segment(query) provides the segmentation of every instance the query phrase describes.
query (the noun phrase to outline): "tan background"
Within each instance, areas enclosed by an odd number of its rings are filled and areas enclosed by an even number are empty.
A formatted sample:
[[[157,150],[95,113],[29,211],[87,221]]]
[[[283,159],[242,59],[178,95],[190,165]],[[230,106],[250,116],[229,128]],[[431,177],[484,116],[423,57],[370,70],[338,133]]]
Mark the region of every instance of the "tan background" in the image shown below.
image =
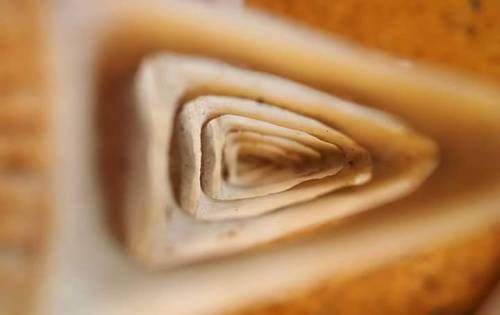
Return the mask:
[[[0,1],[0,314],[21,314],[29,308],[29,295],[33,292],[32,288],[43,250],[43,243],[48,223],[47,198],[50,187],[49,180],[47,141],[48,128],[47,121],[47,112],[50,108],[47,99],[47,90],[44,65],[45,61],[41,29],[36,1],[14,0]]]

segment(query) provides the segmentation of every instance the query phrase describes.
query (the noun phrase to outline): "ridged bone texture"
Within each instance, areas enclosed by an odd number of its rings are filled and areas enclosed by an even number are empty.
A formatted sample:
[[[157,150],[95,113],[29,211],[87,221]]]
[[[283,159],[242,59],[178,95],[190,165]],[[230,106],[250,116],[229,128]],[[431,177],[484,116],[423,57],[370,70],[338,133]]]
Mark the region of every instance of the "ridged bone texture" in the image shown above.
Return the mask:
[[[437,162],[437,146],[393,116],[310,88],[276,76],[241,68],[203,57],[164,53],[145,58],[137,74],[133,90],[134,108],[137,124],[127,150],[131,158],[131,171],[125,196],[127,241],[132,253],[145,263],[157,267],[166,267],[233,253],[264,244],[345,216],[374,207],[405,195],[418,186],[433,170]]]

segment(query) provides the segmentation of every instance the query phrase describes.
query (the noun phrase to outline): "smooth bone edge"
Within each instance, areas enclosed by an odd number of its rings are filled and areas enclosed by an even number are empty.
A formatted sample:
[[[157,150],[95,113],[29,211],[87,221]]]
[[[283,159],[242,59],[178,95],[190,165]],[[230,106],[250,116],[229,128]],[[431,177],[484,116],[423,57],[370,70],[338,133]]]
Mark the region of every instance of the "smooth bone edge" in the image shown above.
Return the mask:
[[[127,242],[131,252],[147,265],[167,267],[230,254],[267,243],[316,226],[365,210],[401,197],[411,192],[430,174],[437,164],[437,148],[434,142],[421,135],[393,116],[310,88],[306,86],[269,74],[236,67],[213,59],[164,53],[152,56],[144,60],[136,76],[134,93],[138,127],[130,144],[131,166],[125,204]],[[236,186],[226,183],[226,196],[214,192],[221,189],[223,180],[214,175],[214,170],[220,170],[221,148],[201,143],[208,133],[203,126],[225,115],[232,115],[302,132],[339,149],[332,156],[336,157],[336,165],[320,175],[311,175],[294,182],[276,182],[271,193],[266,195],[261,191],[236,189],[236,198],[230,198]],[[210,152],[219,158],[204,158],[201,151]],[[175,153],[170,155],[173,142],[177,143]],[[220,135],[209,139],[221,139]],[[175,155],[177,163],[172,167]]]
[[[63,119],[58,119],[58,147],[66,153],[58,167],[58,205],[54,216],[60,221],[53,230],[58,236],[51,239],[54,249],[49,253],[57,258],[47,274],[57,286],[50,296],[50,303],[64,314],[69,312],[115,314],[223,314],[235,308],[247,314],[249,307],[268,305],[269,300],[282,299],[291,314],[306,304],[330,301],[336,290],[324,294],[324,284],[333,281],[339,286],[337,279],[359,274],[361,285],[366,282],[365,272],[386,264],[392,271],[386,279],[381,271],[380,284],[401,277],[401,256],[408,256],[411,262],[405,276],[412,280],[415,267],[419,268],[418,280],[428,276],[414,257],[430,249],[441,263],[452,258],[442,256],[443,244],[453,244],[499,222],[500,168],[495,167],[500,156],[498,141],[500,115],[498,87],[467,78],[444,74],[408,61],[382,57],[321,35],[254,14],[233,14],[178,2],[161,1],[161,5],[149,6],[135,2],[129,10],[121,0],[111,7],[102,19],[107,4],[82,5],[94,11],[75,9],[74,5],[65,5],[57,27],[59,50],[56,70],[65,70],[58,80],[62,86],[54,100]],[[117,117],[128,97],[120,98],[139,61],[146,54],[159,50],[180,52],[208,56],[299,81],[336,95],[349,96],[363,104],[398,115],[440,145],[440,166],[419,189],[410,195],[372,211],[333,222],[305,237],[302,233],[292,235],[293,241],[264,246],[267,250],[254,250],[204,263],[198,263],[162,272],[152,272],[133,262],[111,238],[116,224],[117,236],[121,236],[122,186],[128,179],[123,173],[121,132],[114,129],[121,122],[126,132],[134,130],[128,122]],[[479,248],[474,244],[459,247],[453,255],[460,268],[454,269],[446,265],[440,279],[457,271],[462,280],[474,278],[463,273],[463,258],[470,257],[470,264],[476,264],[472,253]],[[96,164],[92,154],[95,145],[99,145],[99,157],[106,162],[101,168],[103,177],[94,175]],[[97,37],[101,43],[96,59],[89,57],[89,46]],[[477,256],[493,260],[494,250],[481,249]],[[157,249],[161,249],[163,230],[148,230],[159,234],[149,240],[158,240]],[[312,298],[298,298],[296,293],[313,291]],[[92,127],[93,113],[97,115],[99,130]],[[472,290],[486,283],[474,281]],[[105,197],[103,206],[98,204],[101,193]],[[108,190],[108,174],[113,180]],[[444,297],[445,304],[454,303]],[[108,160],[108,154],[117,156]]]

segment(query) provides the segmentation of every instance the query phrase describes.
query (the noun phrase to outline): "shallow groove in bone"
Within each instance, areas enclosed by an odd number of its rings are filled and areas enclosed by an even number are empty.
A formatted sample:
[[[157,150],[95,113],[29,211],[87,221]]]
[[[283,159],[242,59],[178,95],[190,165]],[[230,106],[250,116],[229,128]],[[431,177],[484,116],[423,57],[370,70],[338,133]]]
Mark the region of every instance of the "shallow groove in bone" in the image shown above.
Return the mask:
[[[260,196],[283,191],[310,179],[318,179],[336,174],[343,166],[345,162],[338,147],[331,143],[325,142],[305,132],[284,127],[245,117],[232,115],[224,115],[210,121],[204,129],[202,137],[202,187],[211,198],[225,200],[246,198]],[[245,177],[244,183],[237,175],[239,164],[238,156],[243,151],[249,155],[253,154],[274,161],[274,167],[265,165],[253,169],[252,173]],[[225,167],[228,172],[228,180],[224,182],[222,175]],[[259,186],[252,190],[243,188],[249,186]],[[237,138],[246,142],[231,143]],[[259,177],[264,180],[256,181]],[[211,160],[206,158],[211,156]]]
[[[184,104],[178,118],[178,152],[182,155],[184,170],[181,180],[180,194],[178,198],[183,209],[194,214],[203,212],[205,218],[210,218],[212,213],[223,212],[227,214],[229,218],[261,214],[281,208],[285,206],[308,200],[348,184],[345,180],[339,187],[337,177],[331,176],[337,173],[345,166],[351,155],[363,155],[369,165],[370,158],[367,152],[346,136],[330,127],[310,118],[267,104],[241,98],[221,96],[201,96]],[[338,147],[340,152],[325,156],[325,163],[331,165],[328,169],[316,176],[312,175],[302,180],[312,185],[306,191],[299,186],[300,180],[293,180],[281,182],[276,182],[268,187],[262,186],[251,189],[245,189],[224,185],[224,181],[220,180],[220,191],[212,190],[224,202],[215,200],[204,194],[199,178],[202,174],[201,170],[212,169],[211,162],[203,163],[202,140],[207,138],[202,136],[203,125],[215,118],[228,113],[234,116],[249,117],[252,124],[257,120],[267,123],[267,127],[281,127],[303,131],[329,144],[333,147]],[[217,143],[223,144],[225,131],[221,134],[212,133],[210,137],[219,139]],[[362,172],[361,168],[355,167],[355,173]],[[211,161],[209,157],[215,154],[207,154],[207,160]],[[218,173],[211,172],[214,176]],[[227,117],[226,122],[231,118]],[[241,128],[246,128],[241,124]]]
[[[409,193],[427,177],[436,165],[436,147],[433,142],[417,133],[393,116],[327,94],[273,75],[234,67],[212,59],[172,54],[162,54],[145,59],[136,78],[136,106],[139,126],[130,147],[131,167],[125,203],[128,243],[131,250],[141,261],[150,265],[166,267],[232,253],[269,242],[302,230],[371,208]],[[345,165],[335,175],[303,182],[287,190],[259,197],[233,200],[215,200],[206,194],[203,185],[207,169],[215,170],[214,151],[207,150],[207,142],[214,147],[223,148],[223,138],[210,135],[209,123],[226,115],[248,118],[303,132],[285,133],[294,139],[320,152],[329,151],[326,147],[314,147],[320,143],[330,143],[329,148],[338,153]],[[311,140],[310,135],[321,142]]]

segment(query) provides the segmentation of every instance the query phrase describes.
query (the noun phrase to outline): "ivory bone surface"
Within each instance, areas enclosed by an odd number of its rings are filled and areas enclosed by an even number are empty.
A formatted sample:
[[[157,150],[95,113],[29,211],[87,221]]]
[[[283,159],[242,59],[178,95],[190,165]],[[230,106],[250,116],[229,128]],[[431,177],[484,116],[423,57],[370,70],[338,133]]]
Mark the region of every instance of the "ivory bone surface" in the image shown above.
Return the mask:
[[[499,222],[500,174],[496,161],[500,158],[498,139],[500,115],[498,88],[484,83],[427,69],[418,65],[402,66],[400,60],[383,57],[309,31],[248,12],[238,14],[177,2],[89,2],[69,1],[63,5],[53,3],[48,18],[53,25],[50,47],[54,50],[53,73],[56,83],[54,99],[56,103],[56,143],[60,157],[56,177],[58,197],[46,271],[44,275],[46,287],[39,292],[45,314],[218,314],[286,296],[295,291],[308,288],[333,275],[344,276],[374,267],[389,260],[455,240],[458,235],[465,235]],[[99,138],[95,130],[93,110],[107,105],[96,95],[98,89],[127,78],[144,54],[158,49],[206,56],[252,66],[258,70],[303,82],[334,94],[349,95],[367,105],[400,116],[440,145],[441,165],[418,191],[407,197],[352,220],[338,222],[318,239],[307,239],[274,247],[271,251],[233,255],[210,262],[194,264],[164,272],[152,272],[135,263],[111,237],[110,228],[103,216],[105,211],[97,173],[94,148]],[[160,240],[163,230],[155,228],[150,240]],[[320,198],[310,202],[311,209],[321,204]],[[162,239],[153,248],[161,250]],[[104,79],[96,83],[96,76]]]
[[[273,75],[239,68],[211,59],[170,54],[160,54],[143,61],[136,79],[136,105],[139,123],[130,152],[133,156],[125,207],[127,218],[129,242],[133,251],[148,263],[167,266],[235,252],[272,241],[298,231],[370,208],[409,193],[427,177],[436,165],[436,145],[391,116],[278,77]],[[259,124],[252,121],[256,120],[267,125],[299,131],[336,147],[336,151],[323,153],[327,166],[322,172],[315,172],[295,182],[279,180],[266,187],[261,185],[252,190],[222,184],[220,177],[214,181],[221,187],[215,189],[212,180],[212,191],[225,188],[223,198],[206,195],[201,180],[209,174],[220,173],[221,154],[210,154],[211,142],[222,142],[225,136],[214,132],[212,125],[211,141],[202,142],[208,133],[202,129],[206,125],[226,114],[253,120],[247,121],[252,127],[240,125],[237,130],[258,131]],[[178,173],[178,197],[170,173],[171,169]],[[314,199],[320,200],[313,209],[307,202]],[[360,186],[343,192],[337,189],[350,186]],[[199,95],[191,100],[184,101],[187,95]],[[161,235],[160,240],[146,238],[152,235]],[[357,144],[362,142],[369,150]],[[166,154],[174,150],[176,154]]]

